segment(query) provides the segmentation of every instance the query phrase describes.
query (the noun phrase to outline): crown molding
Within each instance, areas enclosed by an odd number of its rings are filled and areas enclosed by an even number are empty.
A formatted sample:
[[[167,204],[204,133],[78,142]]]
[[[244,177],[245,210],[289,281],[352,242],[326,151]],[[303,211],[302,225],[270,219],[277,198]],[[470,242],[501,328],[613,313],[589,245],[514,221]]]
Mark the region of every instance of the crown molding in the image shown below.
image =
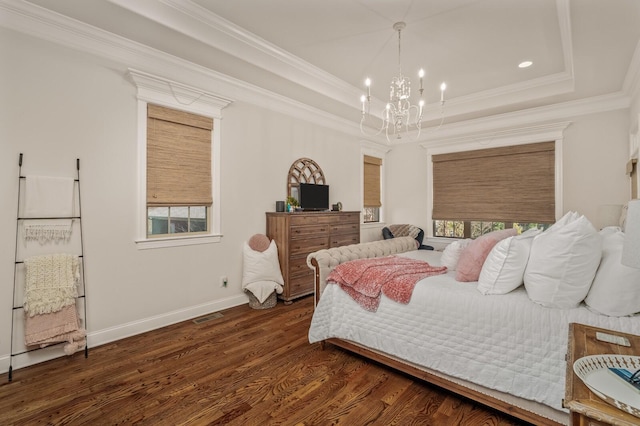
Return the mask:
[[[377,155],[383,157],[393,148],[388,145],[383,144],[369,141],[365,140],[360,141],[361,150],[366,154]]]
[[[563,121],[536,125],[494,129],[475,132],[472,134],[467,134],[436,141],[422,143],[419,145],[433,154],[485,148],[496,146],[525,144],[550,140],[561,140],[567,127],[572,123],[569,121]]]
[[[635,98],[639,95],[640,85],[640,40],[636,46],[630,65],[626,74],[623,86],[623,91],[631,97]]]
[[[355,122],[342,118],[243,81],[198,65],[169,54],[100,29],[21,0],[0,0],[0,26],[99,57],[113,60],[124,65],[125,69],[135,69],[162,77],[168,81],[179,82],[189,81],[191,86],[223,98],[233,99],[261,107],[357,137],[361,136],[359,127]]]
[[[96,56],[113,60],[124,65],[123,70],[132,69],[158,76],[175,83],[186,82],[215,97],[245,102],[353,136],[359,140],[364,140],[381,145],[394,146],[382,135],[378,137],[362,137],[357,121],[359,114],[354,114],[355,120],[348,120],[232,77],[100,29],[21,0],[0,0],[0,26]],[[535,123],[618,109],[629,108],[633,92],[637,94],[640,78],[640,47],[637,48],[626,79],[623,91],[607,95],[502,114],[440,126],[436,130],[424,129],[418,142],[425,142],[437,139],[448,139],[475,132],[504,127],[526,126]],[[447,105],[459,111],[473,111],[469,105],[483,103],[483,108],[503,104],[505,98],[515,91],[538,92],[555,85],[567,89],[572,82],[572,72],[567,71],[527,82],[523,85],[514,85],[448,101]],[[563,34],[570,25],[567,12],[568,0],[556,0],[566,15],[560,22]],[[243,30],[237,27],[227,26],[226,30],[237,34],[236,39],[250,42]],[[184,5],[174,0],[163,0],[163,4]],[[194,3],[187,1],[184,6],[193,12]],[[272,53],[270,45],[263,45],[262,49]],[[287,56],[286,52],[280,51],[277,55]],[[110,0],[117,4],[125,0]],[[130,2],[126,4],[137,4],[143,2]],[[322,72],[315,75],[319,80]]]
[[[273,74],[282,76],[295,83],[311,89],[340,103],[357,108],[362,89],[353,86],[212,12],[190,0],[162,0],[158,2],[133,2],[129,0],[107,0],[112,3],[160,24],[261,68]],[[453,99],[448,102],[449,115],[456,115],[476,112],[499,106],[503,106],[571,92],[574,88],[573,57],[569,0],[556,0],[558,18],[564,61],[564,71],[551,75],[480,92],[474,94]],[[439,113],[439,101],[425,105],[425,120],[429,120]],[[387,102],[375,98],[372,103],[372,114],[381,115]]]
[[[233,101],[201,90],[197,88],[173,81],[147,73],[130,68],[128,73],[138,90],[138,99],[148,102],[159,104],[175,108],[176,102],[180,105],[183,110],[194,113],[213,117],[218,119],[222,117],[221,110],[229,105]]]
[[[445,104],[445,117],[467,114],[483,110],[536,100],[556,95],[569,93],[574,90],[574,77],[565,71],[551,75],[534,79],[521,83],[503,86],[448,100]],[[438,120],[441,116],[441,107],[439,103],[425,106],[424,121]]]
[[[144,2],[125,0],[107,0],[110,2],[196,40],[261,68],[269,72],[283,77],[293,82],[346,105],[358,105],[353,101],[361,96],[361,89],[355,87],[254,34],[189,0],[161,0],[157,2]]]
[[[573,78],[574,74],[573,51],[572,32],[570,4],[570,0],[556,0],[557,12],[559,24],[560,37],[563,48],[565,70],[564,72]]]
[[[621,91],[616,93],[556,104],[548,106],[533,108],[501,114],[494,115],[489,117],[444,125],[430,132],[429,129],[423,129],[424,136],[419,140],[423,142],[438,141],[443,142],[447,141],[453,142],[459,139],[472,138],[479,133],[492,131],[496,129],[525,127],[535,124],[592,114],[629,108],[632,99]]]

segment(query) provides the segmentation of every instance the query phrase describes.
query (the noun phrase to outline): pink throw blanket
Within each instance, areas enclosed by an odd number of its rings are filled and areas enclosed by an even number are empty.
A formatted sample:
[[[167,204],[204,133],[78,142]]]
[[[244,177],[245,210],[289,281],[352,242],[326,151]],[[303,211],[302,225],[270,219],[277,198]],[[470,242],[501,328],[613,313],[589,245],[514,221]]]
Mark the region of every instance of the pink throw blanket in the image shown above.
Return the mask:
[[[37,314],[33,316],[25,315],[25,346],[32,346],[37,345],[41,347],[45,347],[51,344],[65,342],[64,350],[67,355],[71,355],[78,350],[84,349],[86,342],[85,337],[86,333],[84,329],[80,328],[80,324],[75,304],[63,307],[60,311],[51,313]]]
[[[361,259],[346,262],[337,266],[327,277],[327,282],[333,282],[339,284],[341,288],[366,310],[375,312],[380,304],[381,293],[397,302],[406,304],[410,301],[413,290],[418,281],[426,277],[446,273],[447,267],[434,267],[423,261],[394,256],[386,256],[388,257]]]

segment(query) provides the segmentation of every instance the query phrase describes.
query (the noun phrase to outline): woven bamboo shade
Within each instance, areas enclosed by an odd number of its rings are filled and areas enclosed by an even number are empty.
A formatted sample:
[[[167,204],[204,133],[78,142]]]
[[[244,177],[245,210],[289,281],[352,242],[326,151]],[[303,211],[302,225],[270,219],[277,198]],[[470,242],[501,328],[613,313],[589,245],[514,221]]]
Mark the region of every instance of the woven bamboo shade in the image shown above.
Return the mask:
[[[382,159],[365,155],[364,158],[364,198],[363,203],[364,207],[381,207],[380,182],[381,184],[380,175],[380,170],[382,163]]]
[[[211,147],[211,132],[213,128],[213,119],[150,104],[148,108],[147,127],[147,206],[180,206],[199,205],[210,206],[212,202]]]
[[[433,219],[442,220],[529,222],[555,222],[555,142],[550,142],[539,143],[438,155],[433,156]]]

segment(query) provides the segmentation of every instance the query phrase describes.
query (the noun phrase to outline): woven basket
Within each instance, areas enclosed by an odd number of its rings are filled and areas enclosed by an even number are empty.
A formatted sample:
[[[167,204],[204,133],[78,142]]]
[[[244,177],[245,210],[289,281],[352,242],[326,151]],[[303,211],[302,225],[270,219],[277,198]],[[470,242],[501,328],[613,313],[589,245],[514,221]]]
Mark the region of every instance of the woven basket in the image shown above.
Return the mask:
[[[271,293],[269,297],[261,304],[258,299],[249,291],[245,291],[249,298],[249,306],[254,309],[267,309],[275,307],[277,303],[277,296],[275,291]]]

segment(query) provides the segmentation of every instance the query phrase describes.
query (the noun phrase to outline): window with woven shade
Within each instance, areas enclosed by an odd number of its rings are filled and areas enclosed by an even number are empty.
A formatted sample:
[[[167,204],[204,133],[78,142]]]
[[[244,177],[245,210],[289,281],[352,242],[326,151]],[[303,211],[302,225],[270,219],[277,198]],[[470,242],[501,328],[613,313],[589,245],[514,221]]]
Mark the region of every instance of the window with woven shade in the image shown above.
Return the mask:
[[[479,234],[521,223],[526,228],[555,222],[555,142],[544,142],[437,155],[433,155],[433,202],[434,236],[477,237],[479,232],[474,233],[470,229],[473,223],[481,224]]]
[[[152,104],[147,104],[147,186],[148,236],[205,232],[208,230],[208,210],[212,204],[211,139],[214,119]]]
[[[364,222],[380,222],[381,192],[381,175],[382,159],[364,154],[363,175],[363,192]]]

